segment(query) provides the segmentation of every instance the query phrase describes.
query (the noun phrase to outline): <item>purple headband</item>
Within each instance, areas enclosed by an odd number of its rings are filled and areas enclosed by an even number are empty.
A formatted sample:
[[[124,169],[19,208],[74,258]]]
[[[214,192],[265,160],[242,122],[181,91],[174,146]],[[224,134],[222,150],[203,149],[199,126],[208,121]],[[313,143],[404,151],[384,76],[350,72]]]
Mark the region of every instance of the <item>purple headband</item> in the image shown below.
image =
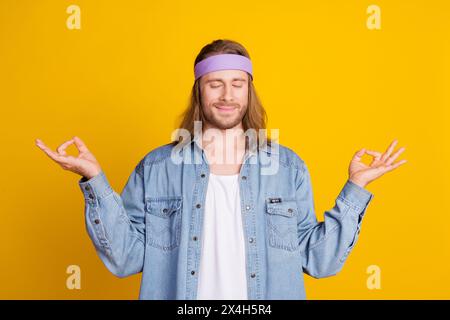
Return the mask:
[[[250,74],[252,80],[253,79],[252,68],[252,64],[251,60],[244,56],[236,54],[220,54],[211,56],[197,63],[194,68],[195,80],[207,73],[215,71],[231,69],[235,69],[245,71]]]

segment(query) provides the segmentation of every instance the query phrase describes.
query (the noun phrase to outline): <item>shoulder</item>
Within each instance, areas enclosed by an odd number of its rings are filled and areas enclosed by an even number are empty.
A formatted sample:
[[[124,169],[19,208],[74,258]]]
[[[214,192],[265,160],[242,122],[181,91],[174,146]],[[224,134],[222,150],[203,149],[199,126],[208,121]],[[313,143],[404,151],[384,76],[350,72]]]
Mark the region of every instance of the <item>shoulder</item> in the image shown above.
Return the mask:
[[[160,163],[170,158],[171,152],[175,145],[172,141],[172,143],[168,143],[155,148],[146,153],[137,164],[135,167],[135,172],[142,176],[144,175],[144,167],[154,165],[152,164]]]
[[[163,145],[162,145],[153,149],[146,154],[141,161],[143,165],[151,165],[156,163],[161,162],[169,158],[170,158],[172,150],[175,146],[175,144],[173,143],[168,143]]]
[[[136,171],[142,175],[144,171],[144,167],[163,162],[167,159],[169,159],[171,155],[172,150],[176,144],[172,143],[168,143],[163,145],[162,145],[151,150],[145,154],[143,158],[141,158],[141,159],[136,166]]]
[[[304,160],[292,149],[284,145],[276,143],[272,144],[272,148],[276,148],[278,149],[278,153],[280,164],[284,165],[285,167],[289,167],[302,171],[304,171],[306,166]]]

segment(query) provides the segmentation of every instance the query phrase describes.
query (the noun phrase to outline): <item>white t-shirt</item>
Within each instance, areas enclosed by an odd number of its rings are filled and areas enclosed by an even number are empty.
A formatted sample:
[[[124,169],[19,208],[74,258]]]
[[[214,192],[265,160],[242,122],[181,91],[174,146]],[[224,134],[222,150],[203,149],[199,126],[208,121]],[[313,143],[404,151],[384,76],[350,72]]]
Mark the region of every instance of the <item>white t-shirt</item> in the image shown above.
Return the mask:
[[[198,291],[197,296],[198,300],[210,299],[215,300],[219,299],[226,300],[232,299],[241,300],[247,300],[247,288],[244,234],[242,222],[238,175],[217,175],[210,173],[206,197],[201,244],[202,245],[200,263],[198,274]]]

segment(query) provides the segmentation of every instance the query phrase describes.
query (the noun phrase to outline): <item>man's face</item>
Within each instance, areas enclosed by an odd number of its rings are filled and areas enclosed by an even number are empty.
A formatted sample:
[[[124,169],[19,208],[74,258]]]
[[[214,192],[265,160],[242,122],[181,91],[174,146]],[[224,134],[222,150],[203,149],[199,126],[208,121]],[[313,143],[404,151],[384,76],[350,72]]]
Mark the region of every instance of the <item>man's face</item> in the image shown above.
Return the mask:
[[[223,70],[207,73],[200,80],[201,102],[204,114],[208,123],[213,127],[223,130],[233,128],[240,124],[244,116],[248,106],[248,86],[249,76],[245,71],[237,70]]]

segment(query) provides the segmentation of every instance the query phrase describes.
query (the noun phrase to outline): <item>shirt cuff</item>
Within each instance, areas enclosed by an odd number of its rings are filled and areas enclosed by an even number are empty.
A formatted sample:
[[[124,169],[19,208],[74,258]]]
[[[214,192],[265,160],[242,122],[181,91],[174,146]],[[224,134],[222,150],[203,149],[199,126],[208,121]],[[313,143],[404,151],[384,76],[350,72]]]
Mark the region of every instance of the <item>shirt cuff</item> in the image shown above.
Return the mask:
[[[79,186],[86,200],[95,201],[96,199],[100,199],[109,195],[113,191],[105,174],[103,170],[100,173],[90,179],[83,177],[78,181]]]
[[[338,197],[343,199],[347,202],[353,205],[359,209],[365,208],[374,196],[371,192],[364,188],[356,184],[350,180],[347,180]]]

